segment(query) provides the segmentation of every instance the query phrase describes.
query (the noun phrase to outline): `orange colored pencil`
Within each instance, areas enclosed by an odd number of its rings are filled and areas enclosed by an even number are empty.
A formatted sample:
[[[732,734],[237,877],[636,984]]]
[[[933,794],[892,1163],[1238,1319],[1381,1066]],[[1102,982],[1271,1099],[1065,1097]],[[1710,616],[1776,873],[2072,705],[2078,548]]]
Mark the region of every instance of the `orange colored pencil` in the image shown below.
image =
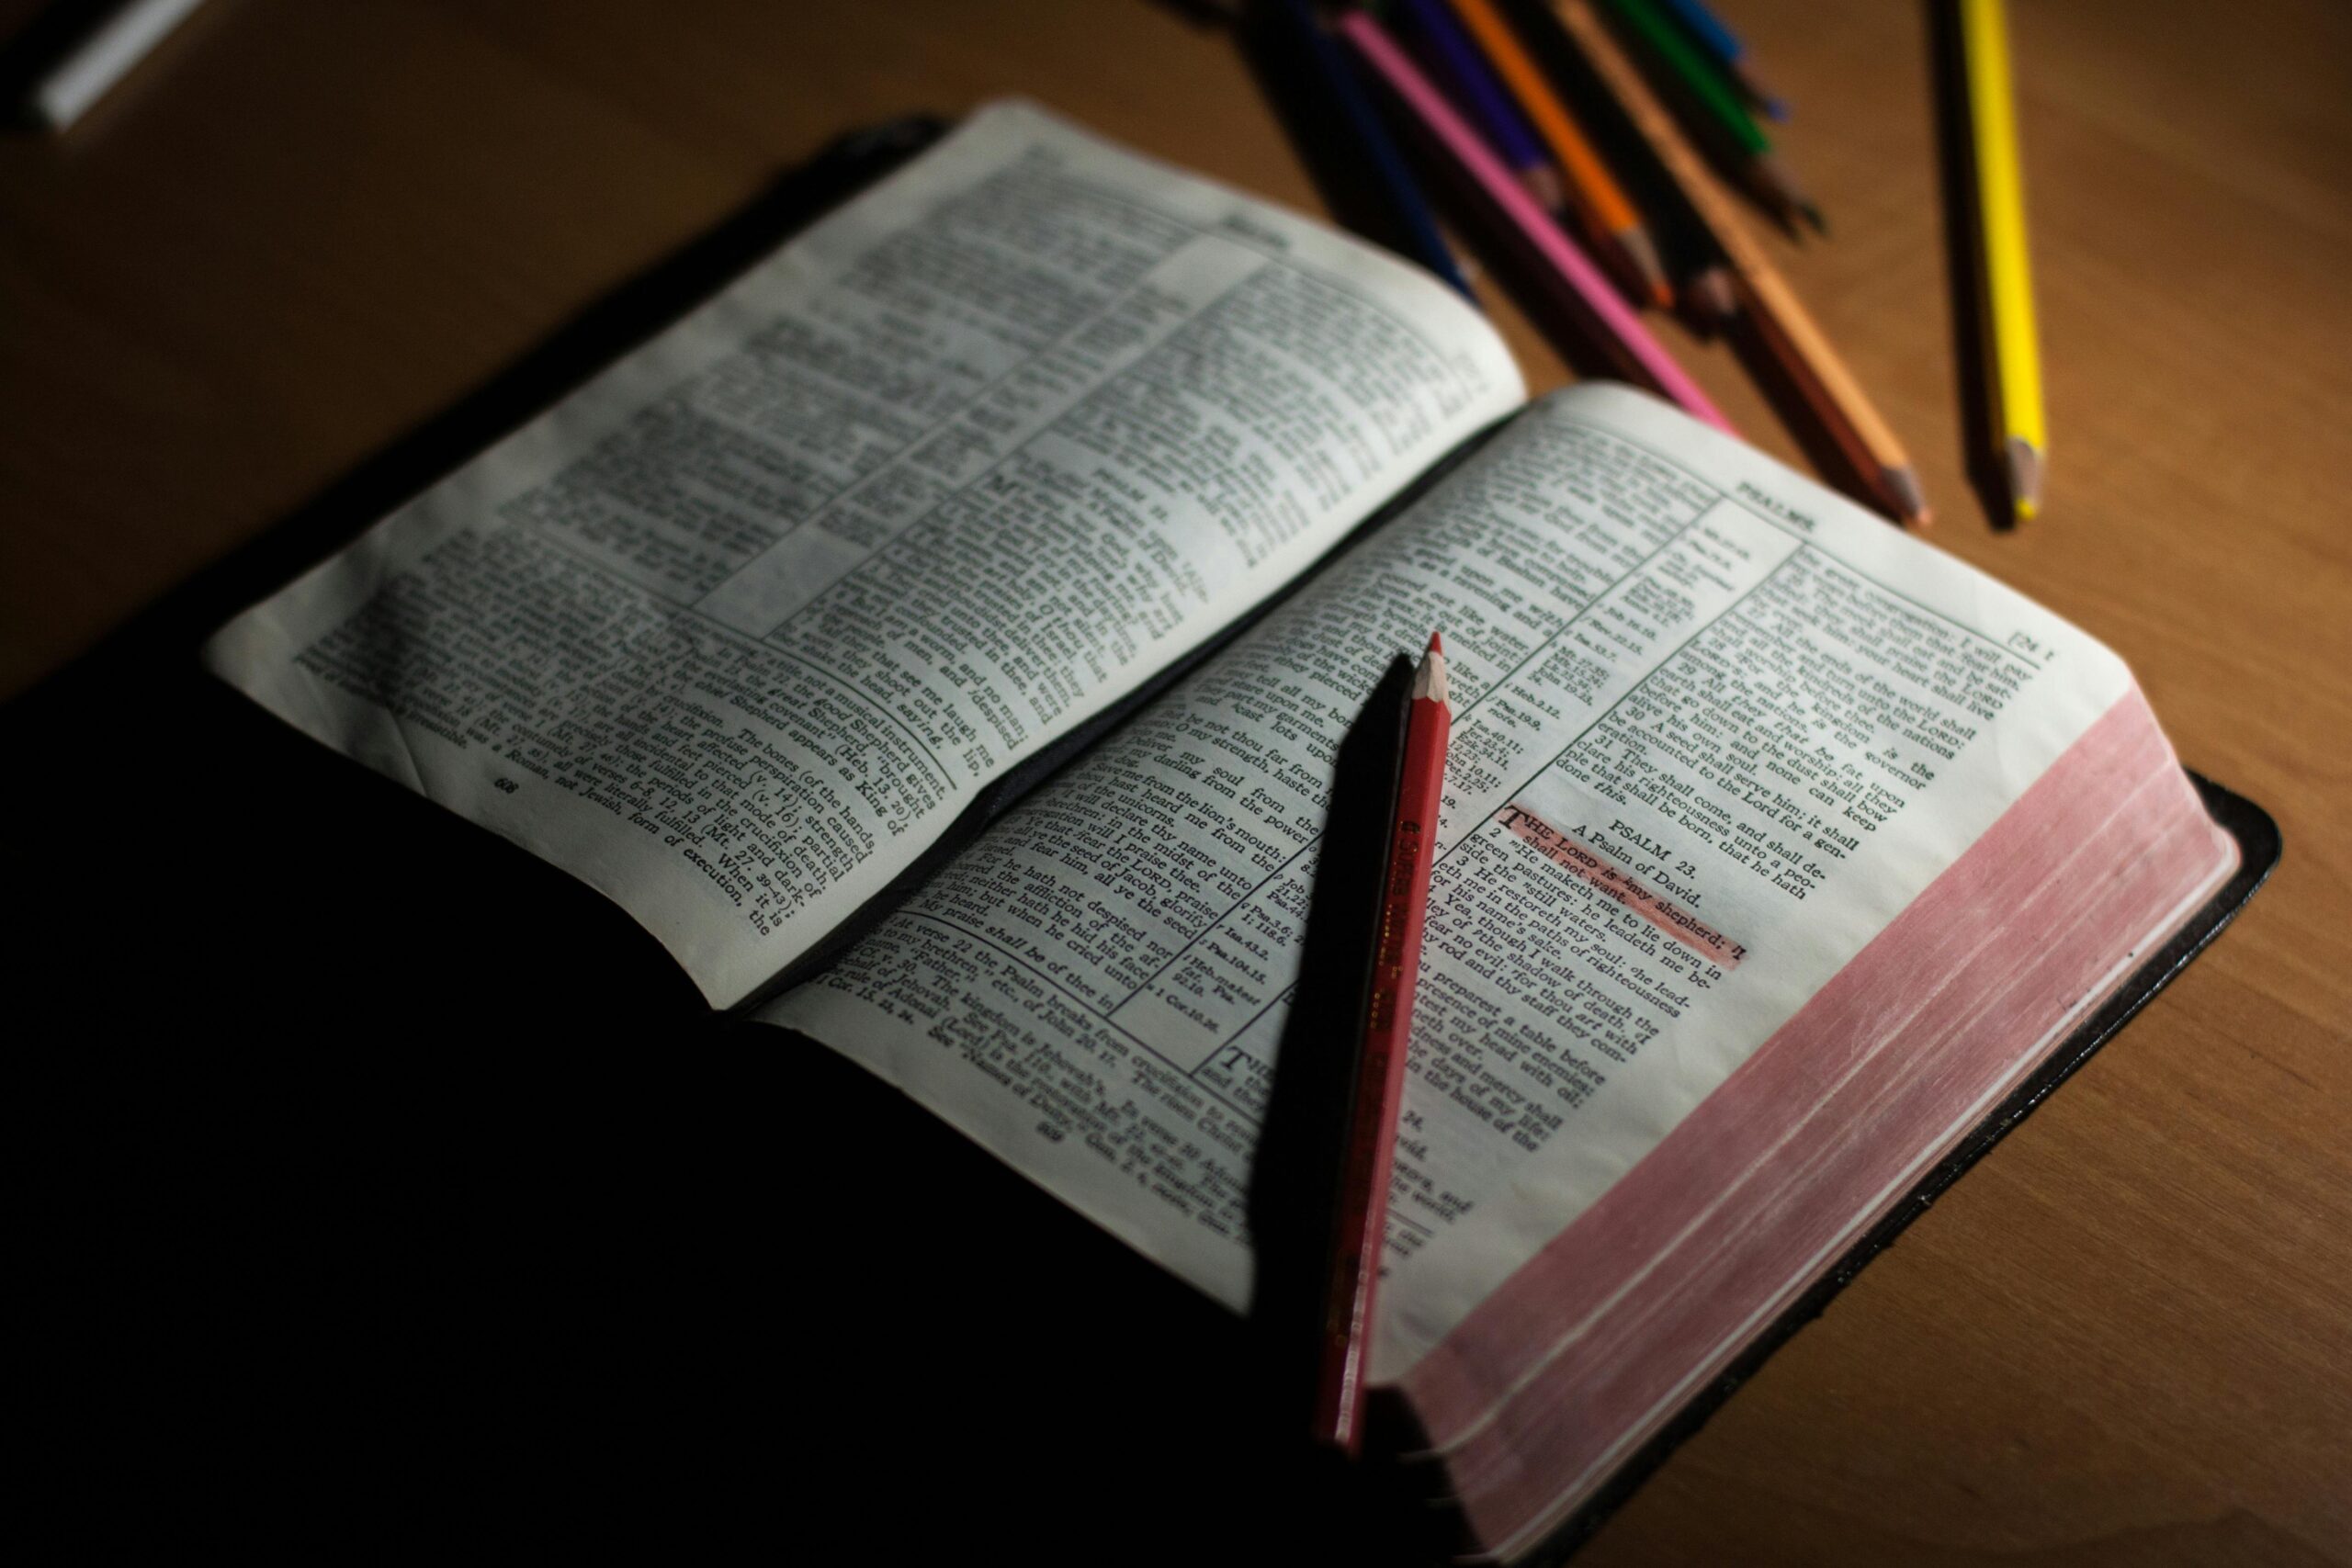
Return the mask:
[[[1599,251],[1615,259],[1639,293],[1662,309],[1670,307],[1673,296],[1657,248],[1639,213],[1540,70],[1531,62],[1509,24],[1488,0],[1453,0],[1453,7],[1510,89],[1566,175],[1574,207]]]
[[[1828,341],[1745,226],[1735,204],[1584,0],[1554,0],[1555,12],[1672,175],[1730,266],[1743,310],[1770,321],[1758,338],[1771,353],[1794,355],[1790,374],[1816,387],[1824,397],[1805,400],[1809,410],[1835,425],[1827,434],[1844,450],[1858,443],[1870,457],[1860,475],[1877,503],[1905,523],[1925,527],[1933,518],[1907,453]]]

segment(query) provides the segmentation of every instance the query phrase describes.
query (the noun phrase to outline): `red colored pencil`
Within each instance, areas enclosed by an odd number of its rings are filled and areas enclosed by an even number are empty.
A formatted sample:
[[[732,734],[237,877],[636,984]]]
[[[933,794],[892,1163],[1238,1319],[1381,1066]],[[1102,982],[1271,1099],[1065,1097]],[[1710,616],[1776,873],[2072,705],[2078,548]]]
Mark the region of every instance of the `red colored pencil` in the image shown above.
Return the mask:
[[[1450,730],[1445,663],[1441,640],[1434,633],[1415,680],[1387,863],[1340,1193],[1316,1418],[1316,1438],[1352,1454],[1359,1452],[1374,1303],[1385,1239],[1386,1208]]]

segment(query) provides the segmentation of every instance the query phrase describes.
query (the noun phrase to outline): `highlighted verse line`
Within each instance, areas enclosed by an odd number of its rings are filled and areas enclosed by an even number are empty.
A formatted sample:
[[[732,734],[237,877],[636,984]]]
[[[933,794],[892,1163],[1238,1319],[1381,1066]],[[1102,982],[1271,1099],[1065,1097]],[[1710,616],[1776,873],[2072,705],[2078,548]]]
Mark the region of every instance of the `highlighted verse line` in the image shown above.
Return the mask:
[[[1557,864],[1581,878],[1619,906],[1728,972],[1737,968],[1747,949],[1699,920],[1696,917],[1652,891],[1570,837],[1515,803],[1502,807],[1501,825]]]

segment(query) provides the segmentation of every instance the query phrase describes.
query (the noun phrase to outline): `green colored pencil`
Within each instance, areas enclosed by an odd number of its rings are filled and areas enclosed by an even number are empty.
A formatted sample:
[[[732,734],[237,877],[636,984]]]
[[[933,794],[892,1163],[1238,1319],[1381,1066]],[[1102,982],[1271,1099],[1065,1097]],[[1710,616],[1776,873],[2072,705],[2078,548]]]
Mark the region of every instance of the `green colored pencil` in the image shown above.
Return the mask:
[[[1667,69],[1704,119],[1721,132],[1764,200],[1783,215],[1801,212],[1817,230],[1825,228],[1819,210],[1804,193],[1775,152],[1768,135],[1747,109],[1737,88],[1651,0],[1607,0],[1611,10]]]

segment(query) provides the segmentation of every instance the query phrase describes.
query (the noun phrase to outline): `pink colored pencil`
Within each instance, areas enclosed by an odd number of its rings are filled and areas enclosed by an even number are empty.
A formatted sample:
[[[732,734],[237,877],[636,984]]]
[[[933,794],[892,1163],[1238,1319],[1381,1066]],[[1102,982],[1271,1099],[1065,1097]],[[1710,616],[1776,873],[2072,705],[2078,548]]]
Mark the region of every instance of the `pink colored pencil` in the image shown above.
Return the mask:
[[[1350,11],[1337,24],[1353,48],[1438,143],[1560,276],[1591,319],[1623,352],[1623,356],[1654,389],[1697,417],[1735,436],[1736,430],[1622,301],[1607,279],[1483,144],[1375,19],[1363,11]]]

